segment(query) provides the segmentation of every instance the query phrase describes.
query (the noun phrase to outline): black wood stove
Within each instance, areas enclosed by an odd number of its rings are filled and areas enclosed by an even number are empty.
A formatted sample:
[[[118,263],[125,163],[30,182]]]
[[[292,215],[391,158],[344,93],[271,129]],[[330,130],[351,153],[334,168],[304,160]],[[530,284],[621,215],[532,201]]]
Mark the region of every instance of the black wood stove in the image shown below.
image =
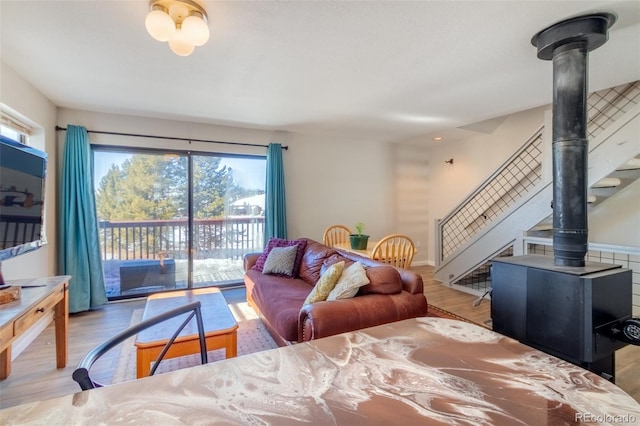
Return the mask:
[[[640,321],[632,318],[632,271],[619,266],[585,261],[588,242],[587,219],[587,174],[588,144],[586,128],[587,74],[588,52],[601,46],[607,41],[609,29],[617,18],[608,12],[571,18],[553,25],[537,33],[532,40],[540,59],[553,61],[553,236],[554,258],[533,255],[494,259],[492,269],[491,311],[494,330],[615,381],[615,351],[630,343],[640,343]]]
[[[616,265],[589,262],[583,267],[556,266],[550,257],[532,255],[495,259],[492,267],[493,283],[491,304],[492,310],[493,330],[604,376],[611,380],[615,378],[615,351],[627,345],[623,333],[619,333],[620,339],[616,335],[624,320],[631,319],[632,271]]]

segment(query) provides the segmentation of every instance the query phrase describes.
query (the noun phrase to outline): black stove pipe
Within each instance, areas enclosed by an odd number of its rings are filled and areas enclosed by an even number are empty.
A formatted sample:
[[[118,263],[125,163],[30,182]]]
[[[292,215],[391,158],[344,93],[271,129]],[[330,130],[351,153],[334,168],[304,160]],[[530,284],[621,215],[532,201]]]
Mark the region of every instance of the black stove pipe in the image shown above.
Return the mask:
[[[609,13],[598,13],[568,19],[552,25],[536,34],[530,42],[538,48],[537,58],[553,61],[553,233],[554,263],[559,266],[585,266],[585,257],[588,246],[587,208],[587,176],[588,144],[586,124],[587,118],[587,76],[588,52],[602,46],[608,39],[608,30],[615,22],[616,16]]]

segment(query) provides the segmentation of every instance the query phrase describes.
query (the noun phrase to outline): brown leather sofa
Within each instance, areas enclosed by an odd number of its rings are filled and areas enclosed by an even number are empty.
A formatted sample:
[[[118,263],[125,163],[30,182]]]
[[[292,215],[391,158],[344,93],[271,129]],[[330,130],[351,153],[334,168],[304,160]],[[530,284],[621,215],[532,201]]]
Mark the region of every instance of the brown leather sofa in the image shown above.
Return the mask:
[[[244,258],[246,292],[248,302],[259,315],[272,336],[280,346],[301,342],[382,324],[427,315],[427,301],[423,291],[423,281],[421,276],[413,271],[400,269],[344,251],[334,249],[312,240],[307,240],[297,278],[265,274],[252,268],[261,253],[247,254]],[[365,266],[370,283],[360,289],[355,297],[348,299],[317,302],[303,306],[304,301],[320,277],[322,268],[341,260],[345,260],[346,266],[358,260]]]

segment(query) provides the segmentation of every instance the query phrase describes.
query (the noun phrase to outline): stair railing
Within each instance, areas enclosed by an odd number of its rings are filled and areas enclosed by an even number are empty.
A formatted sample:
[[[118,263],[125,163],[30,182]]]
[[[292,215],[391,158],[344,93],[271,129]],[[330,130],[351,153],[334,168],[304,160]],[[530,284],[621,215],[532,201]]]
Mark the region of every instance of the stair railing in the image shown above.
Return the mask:
[[[436,268],[459,248],[491,223],[491,221],[520,200],[533,188],[541,182],[543,153],[542,138],[544,127],[541,127],[508,159],[445,217],[437,222]]]
[[[490,224],[496,217],[523,198],[529,190],[535,187],[543,179],[541,167],[544,155],[542,144],[543,127],[535,133],[522,147],[447,215],[436,223],[436,269],[466,243],[472,239]],[[588,117],[587,129],[589,134],[589,139],[594,139],[619,118],[635,107],[640,101],[640,81],[636,81],[591,93],[587,99]],[[591,146],[590,151],[596,147]]]

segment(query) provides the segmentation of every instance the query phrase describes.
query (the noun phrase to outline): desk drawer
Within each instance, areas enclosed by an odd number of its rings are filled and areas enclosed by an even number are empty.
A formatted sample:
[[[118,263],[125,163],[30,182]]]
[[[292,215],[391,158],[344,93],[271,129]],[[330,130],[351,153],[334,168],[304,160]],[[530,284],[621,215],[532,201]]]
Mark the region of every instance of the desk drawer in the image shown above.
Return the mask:
[[[14,324],[14,335],[19,335],[25,331],[41,318],[45,316],[45,314],[52,311],[54,307],[64,296],[64,288],[63,290],[52,294],[33,308],[17,319]]]
[[[0,330],[0,351],[2,351],[8,344],[12,339],[14,334],[13,332],[13,328],[10,323],[9,324],[1,329]]]

